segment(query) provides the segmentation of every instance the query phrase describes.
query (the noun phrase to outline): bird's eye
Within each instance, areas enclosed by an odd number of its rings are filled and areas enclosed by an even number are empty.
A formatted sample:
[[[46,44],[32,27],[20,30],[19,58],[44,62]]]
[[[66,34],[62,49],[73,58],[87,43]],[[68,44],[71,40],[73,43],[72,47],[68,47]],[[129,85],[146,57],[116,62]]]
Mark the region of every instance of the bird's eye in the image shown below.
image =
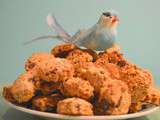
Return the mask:
[[[111,13],[109,12],[105,12],[107,13],[103,13],[104,16],[109,17],[111,16]]]

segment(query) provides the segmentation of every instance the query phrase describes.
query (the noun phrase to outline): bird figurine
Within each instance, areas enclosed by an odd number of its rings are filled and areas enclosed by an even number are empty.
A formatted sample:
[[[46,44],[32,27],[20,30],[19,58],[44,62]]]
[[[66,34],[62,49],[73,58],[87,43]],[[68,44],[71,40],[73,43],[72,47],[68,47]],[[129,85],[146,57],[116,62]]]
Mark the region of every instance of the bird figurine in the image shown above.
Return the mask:
[[[116,46],[115,42],[117,33],[117,29],[116,29],[119,22],[118,16],[117,16],[116,12],[112,11],[103,12],[100,18],[96,24],[90,28],[86,30],[80,30],[77,32],[72,36],[69,35],[60,25],[57,21],[55,17],[52,15],[51,14],[47,16],[47,24],[58,34],[54,36],[52,35],[46,36],[42,36],[32,40],[32,41],[27,42],[26,44],[37,40],[49,38],[56,38],[66,43],[72,43],[80,47],[84,47],[88,49],[100,51],[105,50],[114,46]]]

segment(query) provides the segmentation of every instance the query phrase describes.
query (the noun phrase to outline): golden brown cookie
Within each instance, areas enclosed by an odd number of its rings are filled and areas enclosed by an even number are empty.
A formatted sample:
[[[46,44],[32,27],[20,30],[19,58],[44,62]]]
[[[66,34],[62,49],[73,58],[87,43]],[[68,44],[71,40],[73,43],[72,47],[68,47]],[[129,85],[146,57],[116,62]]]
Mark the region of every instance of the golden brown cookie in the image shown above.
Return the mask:
[[[94,88],[91,86],[89,82],[80,78],[76,78],[74,77],[72,78],[71,78],[66,81],[62,83],[61,92],[67,97],[78,97],[86,100],[90,100],[91,97],[93,97],[93,92]]]
[[[11,89],[11,94],[12,94],[14,99],[19,103],[27,102],[32,99],[32,98],[35,94],[35,87],[33,81],[33,75],[31,73],[27,72],[25,73],[20,75],[17,80],[13,83],[13,86],[12,84],[10,91]]]
[[[70,115],[75,115],[73,116],[80,115],[86,116],[90,115],[93,115],[93,109],[92,111],[93,107],[92,104],[91,104],[88,102],[82,99],[78,98],[69,98],[65,99],[61,101],[58,102],[57,107],[57,113],[61,114]]]
[[[8,87],[4,87],[3,90],[3,97],[7,100],[12,103],[16,103],[16,101],[13,96],[11,92],[11,86],[6,86]]]
[[[35,97],[32,101],[32,108],[36,110],[43,111],[55,111],[57,106],[58,101],[62,100],[64,98],[60,95],[58,94],[54,94],[50,96],[41,96]]]
[[[78,67],[77,68],[76,75],[81,78],[85,80],[88,80],[93,87],[94,87],[94,91],[97,93],[99,93],[101,88],[106,81],[111,79],[110,75],[106,70],[99,66],[97,66],[92,63],[85,63],[83,64],[82,64]]]
[[[60,90],[60,83],[56,82],[48,82],[44,81],[42,82],[41,83],[39,89],[43,95],[48,95],[52,94],[55,90]]]
[[[70,43],[64,43],[66,44],[61,44],[56,46],[51,50],[51,54],[55,56],[55,57],[66,58],[66,55],[67,57],[69,53],[75,49],[79,48],[75,45]]]
[[[91,54],[86,51],[78,49],[75,50],[69,53],[69,55],[67,57],[68,61],[69,60],[74,64],[78,64],[84,62],[92,62],[93,60],[93,58]]]
[[[146,97],[144,101],[145,102],[150,103],[156,105],[160,105],[160,90],[156,89],[155,87],[151,86],[148,90],[147,96]]]
[[[73,77],[74,72],[74,68],[72,64],[71,65],[70,61],[67,60],[62,58],[57,58],[53,59],[46,61],[40,63],[39,66],[39,70],[38,68],[40,78],[43,80],[44,80],[48,82],[62,82],[70,78],[71,77]]]
[[[107,62],[105,58],[100,58],[102,59],[98,59],[95,63],[95,65],[97,65],[103,67],[107,72],[108,70],[108,72],[113,79],[120,79],[119,68],[118,66],[112,63],[109,63],[108,60]]]
[[[99,103],[101,103],[101,102],[106,104],[107,102],[108,104],[108,108],[105,112],[105,114],[109,114],[114,115],[124,114],[128,112],[130,104],[131,104],[131,96],[129,92],[128,87],[125,83],[119,80],[108,80],[103,86],[100,91]]]
[[[115,64],[119,66],[120,67],[122,67],[128,64],[128,61],[124,58],[123,54],[119,53],[121,52],[115,51],[111,52],[103,51],[105,52],[100,52],[98,56],[98,59],[102,59],[102,61]]]
[[[134,113],[140,111],[142,108],[142,102],[139,102],[135,103],[131,103],[131,105],[129,109],[130,114],[131,113]]]
[[[138,67],[135,65],[130,64],[128,65],[120,68],[120,79],[125,82],[128,86],[131,93],[132,99],[132,103],[137,103],[135,102],[143,101],[145,98],[147,94],[149,87],[151,84],[153,80],[151,79],[153,79],[150,73],[147,71]]]
[[[25,64],[25,70],[27,71],[31,70],[35,67],[40,63],[46,60],[54,59],[54,56],[50,54],[41,52],[39,53],[35,53],[31,55],[32,56],[28,58]]]

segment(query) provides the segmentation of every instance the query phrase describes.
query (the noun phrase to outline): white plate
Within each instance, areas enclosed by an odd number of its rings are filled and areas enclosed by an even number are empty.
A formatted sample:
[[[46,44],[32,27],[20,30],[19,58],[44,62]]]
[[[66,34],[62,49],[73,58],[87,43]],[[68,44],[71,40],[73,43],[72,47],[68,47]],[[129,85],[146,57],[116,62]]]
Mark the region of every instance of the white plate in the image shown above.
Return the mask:
[[[114,115],[98,116],[74,116],[62,115],[54,113],[41,112],[39,111],[33,110],[19,106],[13,104],[9,102],[3,98],[3,99],[5,102],[6,103],[11,107],[17,110],[27,113],[38,116],[42,118],[48,119],[50,120],[57,119],[61,119],[76,120],[116,120],[123,119],[134,118],[148,115],[149,114],[150,114],[159,109],[159,107],[155,106],[152,105],[147,108],[142,110],[142,111],[135,113],[123,115]]]

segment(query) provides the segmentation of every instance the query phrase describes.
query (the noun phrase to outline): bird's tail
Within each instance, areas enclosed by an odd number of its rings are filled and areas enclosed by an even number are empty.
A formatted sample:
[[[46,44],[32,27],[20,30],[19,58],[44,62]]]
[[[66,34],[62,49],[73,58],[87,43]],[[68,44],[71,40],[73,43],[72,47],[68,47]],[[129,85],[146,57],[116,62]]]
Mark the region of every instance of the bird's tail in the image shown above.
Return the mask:
[[[33,42],[38,41],[44,39],[56,39],[60,40],[64,42],[62,38],[61,37],[57,35],[58,36],[49,35],[45,35],[47,36],[41,36],[33,39],[24,43],[24,45],[27,45]]]
[[[66,43],[71,42],[71,38],[69,34],[59,25],[56,19],[53,15],[49,14],[46,19],[48,26],[52,28],[52,30],[54,30],[57,34],[58,35],[53,35],[41,36],[33,39],[24,43],[24,45],[26,45],[32,43],[32,42],[44,39],[57,39],[62,41]]]
[[[58,35],[59,36],[62,38],[63,38],[64,42],[69,42],[71,38],[71,37],[60,25],[57,21],[55,17],[53,15],[49,14],[47,17],[47,22],[48,26],[54,30]]]

